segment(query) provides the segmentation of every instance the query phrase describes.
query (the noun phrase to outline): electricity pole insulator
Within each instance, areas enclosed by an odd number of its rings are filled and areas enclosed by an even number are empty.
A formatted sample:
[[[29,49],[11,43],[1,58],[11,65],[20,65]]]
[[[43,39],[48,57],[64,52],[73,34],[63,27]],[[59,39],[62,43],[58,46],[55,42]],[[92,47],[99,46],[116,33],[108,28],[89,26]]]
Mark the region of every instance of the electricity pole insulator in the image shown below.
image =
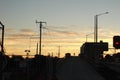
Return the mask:
[[[40,34],[39,47],[39,55],[41,55],[41,47],[42,35],[42,24],[45,23],[46,25],[46,22],[41,22],[43,21],[38,22],[36,19],[36,24],[39,23],[40,27]]]

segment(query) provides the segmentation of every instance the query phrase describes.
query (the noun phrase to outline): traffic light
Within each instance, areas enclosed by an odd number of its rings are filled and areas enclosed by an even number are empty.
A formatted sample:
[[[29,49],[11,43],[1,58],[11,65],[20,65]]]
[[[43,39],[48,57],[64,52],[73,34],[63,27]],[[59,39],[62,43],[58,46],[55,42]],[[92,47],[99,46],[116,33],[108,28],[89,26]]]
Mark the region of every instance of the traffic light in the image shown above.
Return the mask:
[[[113,39],[113,47],[116,49],[120,49],[120,36],[114,36]]]

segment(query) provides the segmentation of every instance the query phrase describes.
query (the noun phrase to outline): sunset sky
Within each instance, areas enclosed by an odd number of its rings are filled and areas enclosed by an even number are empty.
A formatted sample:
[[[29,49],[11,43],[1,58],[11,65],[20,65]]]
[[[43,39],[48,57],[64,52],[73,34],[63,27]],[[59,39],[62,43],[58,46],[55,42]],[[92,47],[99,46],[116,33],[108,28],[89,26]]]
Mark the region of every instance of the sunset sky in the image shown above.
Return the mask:
[[[33,55],[36,53],[36,46],[38,41],[39,43],[39,37],[38,39],[39,33],[39,24],[36,24],[35,21],[44,21],[48,23],[43,25],[42,48],[42,54],[47,55],[48,53],[52,54],[53,52],[54,56],[56,56],[58,52],[59,47],[57,46],[60,46],[61,56],[68,52],[74,54],[72,53],[76,53],[76,56],[80,51],[80,47],[86,40],[86,35],[88,35],[87,41],[94,41],[93,39],[94,25],[94,16],[101,13],[108,12],[110,13],[108,14],[107,14],[99,16],[99,39],[98,41],[102,40],[105,42],[109,42],[109,47],[112,47],[112,37],[115,35],[120,35],[120,0],[0,0],[0,20],[5,26],[5,46],[6,54],[26,54],[23,50],[29,49],[31,50],[30,54]]]

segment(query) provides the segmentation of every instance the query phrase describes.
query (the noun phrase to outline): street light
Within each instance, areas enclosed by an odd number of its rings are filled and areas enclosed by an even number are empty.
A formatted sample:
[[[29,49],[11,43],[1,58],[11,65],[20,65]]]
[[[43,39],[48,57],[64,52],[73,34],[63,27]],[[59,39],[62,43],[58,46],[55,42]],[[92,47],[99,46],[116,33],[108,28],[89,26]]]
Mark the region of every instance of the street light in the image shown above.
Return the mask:
[[[94,27],[95,25],[94,30],[94,42],[96,42],[97,44],[98,36],[98,16],[105,15],[103,14],[108,14],[110,12],[106,12],[104,13],[98,14],[94,16]]]
[[[89,35],[94,34],[92,33],[88,33],[90,34],[86,34],[86,41],[87,43],[87,39]]]

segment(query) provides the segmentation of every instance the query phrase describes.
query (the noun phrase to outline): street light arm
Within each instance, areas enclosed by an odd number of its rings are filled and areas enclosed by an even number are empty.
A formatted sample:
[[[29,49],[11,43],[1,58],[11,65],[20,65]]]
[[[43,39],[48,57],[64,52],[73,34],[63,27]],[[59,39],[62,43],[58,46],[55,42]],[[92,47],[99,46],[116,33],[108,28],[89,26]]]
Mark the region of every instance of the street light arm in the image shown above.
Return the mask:
[[[92,34],[94,33],[90,33],[85,36],[87,36]]]
[[[104,14],[108,14],[110,12],[106,12],[104,13],[98,14],[95,16],[99,16]]]

